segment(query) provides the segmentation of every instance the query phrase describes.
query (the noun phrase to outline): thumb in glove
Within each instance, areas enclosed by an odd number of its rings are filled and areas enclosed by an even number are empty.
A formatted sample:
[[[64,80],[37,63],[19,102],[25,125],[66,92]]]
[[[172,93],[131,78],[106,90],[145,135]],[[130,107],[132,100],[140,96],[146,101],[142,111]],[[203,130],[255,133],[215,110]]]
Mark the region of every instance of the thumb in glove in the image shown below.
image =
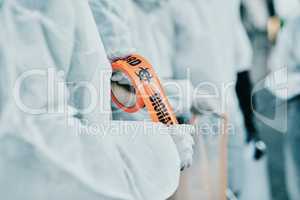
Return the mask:
[[[180,125],[180,128],[177,126],[172,127],[172,131],[173,129],[171,136],[176,146],[181,162],[181,170],[183,170],[190,167],[192,165],[193,159],[193,151],[194,141],[192,135],[194,132],[195,131],[193,127],[188,125]]]

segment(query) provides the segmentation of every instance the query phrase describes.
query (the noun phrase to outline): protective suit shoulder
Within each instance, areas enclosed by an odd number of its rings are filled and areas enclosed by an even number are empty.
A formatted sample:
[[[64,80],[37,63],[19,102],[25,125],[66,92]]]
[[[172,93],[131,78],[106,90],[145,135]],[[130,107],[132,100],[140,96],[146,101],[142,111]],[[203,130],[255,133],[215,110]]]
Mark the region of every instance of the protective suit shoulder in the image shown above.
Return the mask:
[[[133,12],[132,7],[132,3],[128,0],[88,0],[91,8],[100,34],[104,44],[104,46],[109,58],[113,59],[117,57],[121,57],[129,52],[134,52],[134,49],[132,48],[133,44],[129,22],[130,24],[130,18],[129,14]]]
[[[81,111],[90,121],[88,122],[98,122],[102,120],[106,121],[109,120],[109,113],[104,114],[104,112],[109,110],[110,94],[110,87],[111,67],[104,49],[103,44],[98,33],[96,25],[91,11],[88,2],[83,0],[74,0],[73,3],[76,16],[76,21],[73,52],[72,56],[70,69],[67,78],[70,83],[69,86],[71,93],[72,105]],[[103,101],[95,103],[96,109],[88,110],[91,105],[90,92],[91,92],[90,87],[94,88],[97,95],[96,97],[100,97]],[[82,88],[82,83],[89,83],[89,85],[84,84]]]

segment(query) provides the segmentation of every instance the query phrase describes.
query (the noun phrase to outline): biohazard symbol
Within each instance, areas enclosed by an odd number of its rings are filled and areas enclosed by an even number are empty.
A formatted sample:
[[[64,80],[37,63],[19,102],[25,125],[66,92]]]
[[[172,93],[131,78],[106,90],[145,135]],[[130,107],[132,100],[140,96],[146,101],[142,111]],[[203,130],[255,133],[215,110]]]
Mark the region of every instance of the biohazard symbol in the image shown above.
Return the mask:
[[[139,67],[140,69],[141,70],[137,73],[136,74],[139,78],[141,81],[145,81],[150,82],[152,78],[153,78],[151,74],[149,73],[148,68]]]

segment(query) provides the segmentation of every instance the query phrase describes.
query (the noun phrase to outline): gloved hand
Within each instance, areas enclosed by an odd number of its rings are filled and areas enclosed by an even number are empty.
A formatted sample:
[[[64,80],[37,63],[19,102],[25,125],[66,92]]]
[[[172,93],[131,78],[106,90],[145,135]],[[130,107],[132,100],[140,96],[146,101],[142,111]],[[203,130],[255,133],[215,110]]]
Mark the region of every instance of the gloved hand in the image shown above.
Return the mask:
[[[195,131],[193,127],[189,126],[181,125],[181,127],[177,126],[172,127],[173,131],[174,130],[171,135],[172,138],[177,148],[177,150],[179,154],[181,162],[181,169],[182,171],[187,168],[188,168],[192,165],[193,159],[193,152],[194,141],[192,135]]]
[[[126,75],[119,71],[115,72],[112,73],[111,81],[114,82],[115,82],[120,85],[125,85],[130,86],[131,84],[130,80],[129,79]]]
[[[112,73],[111,81],[114,82],[115,82],[120,85],[124,85],[129,86],[131,85],[131,83],[128,77],[123,73],[119,71],[117,71]],[[109,57],[109,58],[111,62],[112,63],[118,60],[128,57],[130,54],[123,53],[117,54],[119,53],[114,53],[114,54]]]
[[[179,117],[188,113],[190,113],[192,105],[193,91],[193,86],[190,81],[190,80],[185,79],[179,80],[167,79],[169,80],[162,80],[162,84],[170,103],[177,117],[178,116]]]
[[[111,88],[115,97],[117,98],[120,103],[121,101],[123,105],[130,107],[134,105],[135,105],[136,101],[135,90],[132,85],[130,80],[125,74],[120,71],[116,71],[112,73],[111,82]]]
[[[207,91],[203,89],[197,89],[194,93],[192,105],[192,111],[196,114],[203,114],[212,113],[221,114],[221,109],[220,100],[208,91]]]
[[[171,80],[162,80],[162,84],[167,96],[169,101],[177,116],[180,116],[190,112],[192,105],[192,101],[193,87],[190,81],[188,80],[175,80],[169,79]],[[125,86],[131,86],[131,83],[128,77],[121,72],[113,72],[112,76],[111,81],[115,82],[120,85]]]

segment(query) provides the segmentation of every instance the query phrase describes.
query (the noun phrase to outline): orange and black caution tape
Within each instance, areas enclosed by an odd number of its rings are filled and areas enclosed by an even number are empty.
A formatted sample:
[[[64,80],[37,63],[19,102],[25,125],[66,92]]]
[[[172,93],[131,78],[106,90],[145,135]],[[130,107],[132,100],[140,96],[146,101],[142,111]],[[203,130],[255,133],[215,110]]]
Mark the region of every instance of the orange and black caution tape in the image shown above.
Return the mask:
[[[142,108],[146,107],[147,111],[148,111],[153,122],[160,122],[167,125],[178,124],[178,122],[169,102],[165,94],[158,77],[154,70],[152,66],[146,59],[139,55],[132,55],[122,59],[117,60],[111,64],[114,71],[119,71],[125,74],[130,80],[132,85],[135,90],[136,96],[136,100],[134,106],[127,107],[119,101],[116,97],[112,91],[112,98],[114,102],[118,107],[126,112],[132,113],[136,112]]]

